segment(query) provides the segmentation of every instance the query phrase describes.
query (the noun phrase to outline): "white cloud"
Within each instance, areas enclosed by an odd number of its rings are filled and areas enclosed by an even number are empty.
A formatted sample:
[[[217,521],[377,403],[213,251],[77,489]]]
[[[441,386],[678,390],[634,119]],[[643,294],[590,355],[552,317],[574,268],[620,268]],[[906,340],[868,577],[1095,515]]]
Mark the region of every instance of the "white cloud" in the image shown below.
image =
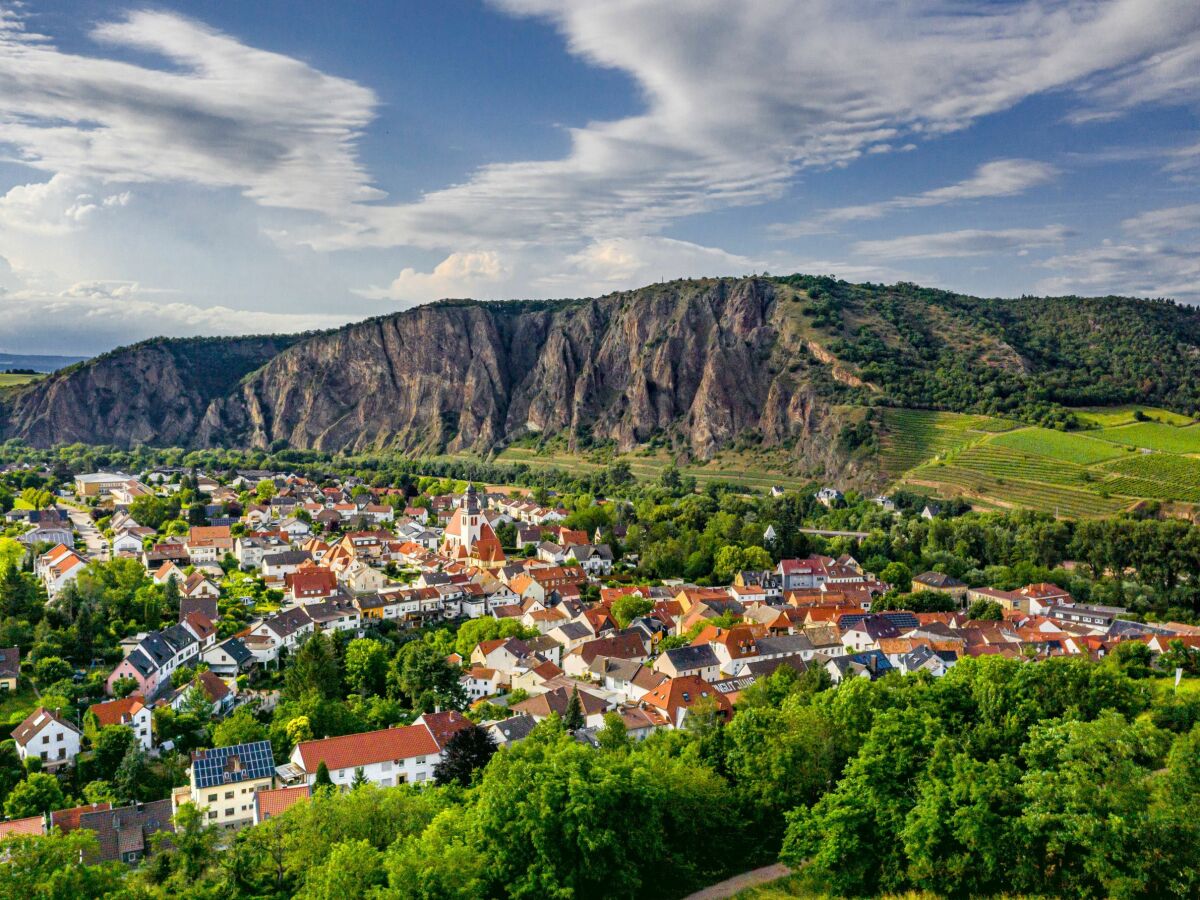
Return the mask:
[[[890,260],[933,258],[955,258],[1003,253],[1021,252],[1060,243],[1070,234],[1062,225],[1050,225],[1045,227],[995,230],[972,229],[911,235],[888,239],[861,241],[854,243],[853,250],[855,255],[871,259]]]
[[[1101,245],[1048,258],[1041,265],[1055,274],[1039,281],[1038,289],[1050,293],[1095,294],[1120,294],[1150,297],[1170,297],[1194,303],[1200,302],[1200,258],[1195,249],[1200,237],[1200,204],[1189,204],[1147,211],[1125,219],[1120,225],[1126,236],[1119,240],[1104,240]]]
[[[49,172],[113,182],[183,182],[205,186],[237,188],[260,204],[343,215],[355,202],[380,198],[356,157],[355,141],[374,114],[375,94],[353,82],[325,74],[294,58],[253,48],[197,22],[169,13],[141,11],[96,27],[91,36],[100,44],[161,56],[168,67],[159,68],[63,52],[45,38],[25,32],[20,19],[10,13],[0,28],[0,143],[14,146],[20,162]]]
[[[58,237],[76,230],[102,208],[115,208],[128,205],[131,198],[130,192],[98,197],[88,192],[79,180],[58,173],[47,182],[14,186],[0,198],[0,235],[7,231],[15,231],[47,237]]]
[[[386,288],[374,287],[357,290],[358,295],[373,299],[392,299],[408,305],[444,298],[461,298],[494,299],[493,288],[506,282],[512,272],[495,251],[475,251],[450,254],[429,272],[421,272],[412,267],[406,267]]]
[[[873,204],[844,207],[827,211],[826,218],[833,221],[849,221],[879,218],[891,211],[936,206],[977,199],[1013,196],[1051,181],[1060,173],[1056,167],[1047,163],[1028,159],[1000,159],[983,164],[976,169],[972,176],[960,182],[913,195],[897,197]]]
[[[132,282],[96,281],[78,283],[54,294],[30,289],[0,290],[0,304],[5,312],[0,318],[0,347],[32,353],[94,353],[157,335],[229,335],[263,333],[285,333],[336,326],[344,321],[341,317],[319,314],[285,314],[233,309],[219,305],[207,307],[170,299],[170,293],[146,288]]]
[[[936,0],[889,5],[769,0],[750,5],[711,0],[663,4],[654,0],[597,3],[587,0],[499,0],[505,11],[547,19],[563,34],[571,51],[596,65],[628,72],[642,89],[644,113],[571,130],[571,151],[561,159],[487,165],[462,184],[431,192],[415,203],[371,208],[352,232],[313,238],[318,246],[406,244],[479,248],[654,233],[681,216],[778,197],[801,169],[849,162],[874,147],[924,139],[964,127],[980,116],[1009,108],[1029,96],[1053,90],[1077,89],[1090,98],[1110,94],[1141,76],[1132,68],[1159,54],[1197,45],[1200,6],[1187,0],[1158,3],[1151,16],[1139,0],[1086,3],[1064,0],[960,9]],[[1088,79],[1118,69],[1103,85]]]

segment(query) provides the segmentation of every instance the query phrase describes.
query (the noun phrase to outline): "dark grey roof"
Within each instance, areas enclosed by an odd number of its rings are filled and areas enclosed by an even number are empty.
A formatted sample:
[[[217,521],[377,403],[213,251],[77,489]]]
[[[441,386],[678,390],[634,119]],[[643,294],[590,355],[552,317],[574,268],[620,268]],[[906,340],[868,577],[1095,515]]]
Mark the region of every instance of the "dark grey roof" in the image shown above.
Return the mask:
[[[139,649],[135,649],[125,658],[135,670],[145,678],[157,671],[159,666],[152,662],[150,658]]]
[[[172,819],[172,803],[170,798],[111,810],[99,810],[82,813],[79,818],[79,828],[94,831],[98,842],[98,853],[88,858],[88,862],[111,862],[121,860],[124,853],[133,853],[140,857],[150,849],[150,836],[160,831],[173,832]]]
[[[720,661],[711,647],[706,644],[701,645],[691,645],[668,650],[665,655],[677,671],[714,667],[719,667]]]
[[[807,670],[808,665],[798,654],[775,659],[760,659],[744,664],[740,671],[758,677],[765,677],[771,675],[780,667],[790,667],[802,673]]]
[[[519,714],[495,723],[491,726],[505,743],[509,743],[522,740],[530,735],[537,723],[532,717],[524,714]]]
[[[814,645],[807,635],[801,633],[790,635],[770,636],[758,638],[756,642],[757,650],[760,656],[775,654],[781,654],[792,655],[814,650]]]
[[[299,550],[289,550],[276,553],[263,555],[263,564],[276,566],[283,565],[298,565],[312,558],[310,552]]]
[[[254,656],[244,643],[240,638],[233,637],[228,639],[220,645],[221,649],[234,660],[239,667],[253,660]]]
[[[271,777],[275,774],[275,765],[270,741],[260,741],[246,744],[195,751],[192,755],[193,779],[196,787],[201,788]]]

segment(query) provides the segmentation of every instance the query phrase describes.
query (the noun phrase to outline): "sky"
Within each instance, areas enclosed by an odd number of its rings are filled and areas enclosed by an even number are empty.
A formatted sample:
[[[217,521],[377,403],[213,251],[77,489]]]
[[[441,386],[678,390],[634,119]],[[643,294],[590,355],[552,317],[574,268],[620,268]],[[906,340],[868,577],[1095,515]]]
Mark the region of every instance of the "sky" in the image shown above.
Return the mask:
[[[447,297],[494,299],[594,296],[673,278],[799,272],[886,283],[904,280],[989,297],[1049,294],[1165,296],[1200,304],[1200,4],[1192,0],[744,0],[455,0],[353,3],[202,0],[126,5],[117,0],[0,0],[0,352],[87,355],[152,336],[286,332],[329,327]]]

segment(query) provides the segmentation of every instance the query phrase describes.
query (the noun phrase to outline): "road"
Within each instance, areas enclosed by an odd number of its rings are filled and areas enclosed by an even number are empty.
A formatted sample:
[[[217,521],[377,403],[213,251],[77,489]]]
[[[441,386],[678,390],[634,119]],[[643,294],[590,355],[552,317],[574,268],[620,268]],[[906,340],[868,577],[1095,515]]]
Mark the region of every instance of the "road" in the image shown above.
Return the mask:
[[[792,870],[787,866],[777,863],[737,875],[689,895],[685,900],[726,900],[745,890],[772,882],[790,875]]]
[[[88,556],[95,559],[103,560],[108,558],[109,548],[107,542],[102,534],[95,526],[87,512],[81,509],[69,508],[68,514],[75,528],[79,534],[85,546]]]
[[[803,533],[829,537],[850,537],[858,539],[865,539],[870,535],[866,532],[856,531],[828,530],[809,528],[798,528],[797,531]]]

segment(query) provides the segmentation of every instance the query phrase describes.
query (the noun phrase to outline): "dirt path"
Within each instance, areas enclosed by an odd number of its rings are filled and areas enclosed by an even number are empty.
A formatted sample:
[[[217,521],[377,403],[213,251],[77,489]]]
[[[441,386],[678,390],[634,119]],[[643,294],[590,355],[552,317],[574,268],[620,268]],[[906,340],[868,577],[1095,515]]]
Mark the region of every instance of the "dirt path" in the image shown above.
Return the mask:
[[[742,873],[689,895],[685,900],[725,900],[745,890],[783,878],[791,874],[791,869],[783,864],[778,863]]]

